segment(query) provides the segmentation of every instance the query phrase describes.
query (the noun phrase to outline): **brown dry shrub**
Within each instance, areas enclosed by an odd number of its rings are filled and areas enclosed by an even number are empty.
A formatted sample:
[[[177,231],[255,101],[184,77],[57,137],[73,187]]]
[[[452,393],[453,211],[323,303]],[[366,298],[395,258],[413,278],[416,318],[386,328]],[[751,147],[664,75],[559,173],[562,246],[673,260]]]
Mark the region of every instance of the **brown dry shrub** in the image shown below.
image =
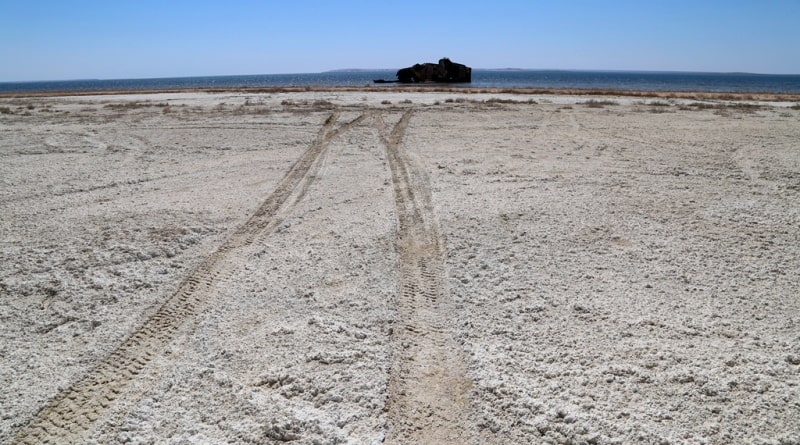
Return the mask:
[[[586,106],[590,108],[602,108],[606,106],[612,106],[619,105],[619,103],[615,101],[609,100],[601,100],[589,99],[591,100],[581,103],[581,104]]]

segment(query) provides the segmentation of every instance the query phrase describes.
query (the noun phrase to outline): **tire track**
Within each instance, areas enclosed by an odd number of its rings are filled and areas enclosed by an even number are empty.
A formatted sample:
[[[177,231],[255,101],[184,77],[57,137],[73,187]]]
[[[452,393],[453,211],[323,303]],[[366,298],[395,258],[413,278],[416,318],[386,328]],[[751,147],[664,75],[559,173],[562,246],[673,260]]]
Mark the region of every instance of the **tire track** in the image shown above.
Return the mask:
[[[246,223],[239,228],[233,236],[229,247],[233,248],[254,243],[268,235],[274,227],[280,224],[283,219],[277,216],[279,209],[294,194],[296,195],[291,204],[299,202],[305,195],[314,180],[322,163],[323,153],[333,138],[347,131],[368,118],[371,114],[362,114],[353,120],[344,124],[338,128],[333,129],[333,125],[339,116],[339,112],[335,112],[328,119],[320,130],[317,139],[310,149],[306,151],[294,165],[272,193]]]
[[[314,143],[293,165],[271,194],[249,219],[232,234],[230,238],[193,271],[180,285],[175,293],[111,353],[70,387],[49,401],[15,437],[14,443],[29,444],[58,444],[76,442],[111,406],[154,358],[160,355],[168,343],[187,320],[201,313],[213,298],[215,286],[226,279],[246,261],[248,252],[241,250],[270,234],[279,211],[285,208],[290,197],[295,196],[289,207],[302,198],[315,176],[323,155],[332,139],[367,118],[368,114],[363,114],[352,121],[334,129],[340,113],[334,112],[324,123]]]
[[[462,444],[470,441],[471,435],[468,425],[471,410],[468,392],[471,387],[461,349],[453,337],[449,325],[453,306],[447,289],[444,265],[445,249],[435,216],[428,177],[408,149],[401,149],[402,138],[412,114],[408,110],[386,137],[387,126],[378,114],[374,120],[382,142],[386,148],[393,182],[398,221],[398,238],[396,247],[399,255],[401,288],[398,297],[398,325],[394,328],[393,349],[394,353],[389,380],[389,398],[387,402],[389,421],[388,443],[404,444],[409,443]]]

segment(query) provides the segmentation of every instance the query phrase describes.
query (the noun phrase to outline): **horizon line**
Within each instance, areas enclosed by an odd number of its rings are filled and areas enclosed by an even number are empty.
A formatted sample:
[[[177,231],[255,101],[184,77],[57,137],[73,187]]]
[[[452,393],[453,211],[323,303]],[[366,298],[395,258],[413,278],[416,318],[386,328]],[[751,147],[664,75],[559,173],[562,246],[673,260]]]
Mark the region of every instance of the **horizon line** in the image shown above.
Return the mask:
[[[17,80],[6,81],[0,79],[0,84],[40,83],[51,82],[109,81],[120,80],[141,80],[174,79],[230,77],[269,76],[321,74],[343,72],[395,71],[400,68],[341,68],[312,72],[289,72],[246,74],[215,74],[193,75],[156,76],[148,77],[94,77],[59,79]],[[773,76],[800,76],[800,73],[768,73],[741,71],[707,71],[673,70],[622,69],[546,68],[526,68],[505,67],[501,68],[471,68],[478,71],[525,71],[548,72],[596,72],[619,73],[660,73],[693,74],[740,75]]]

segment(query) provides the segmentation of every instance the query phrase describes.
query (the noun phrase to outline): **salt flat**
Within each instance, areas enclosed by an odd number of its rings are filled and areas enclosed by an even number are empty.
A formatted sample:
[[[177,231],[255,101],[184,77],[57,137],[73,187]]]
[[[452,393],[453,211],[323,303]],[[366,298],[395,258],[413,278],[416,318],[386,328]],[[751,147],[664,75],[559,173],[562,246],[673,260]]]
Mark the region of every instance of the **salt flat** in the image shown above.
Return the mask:
[[[800,110],[788,103],[444,92],[317,91],[282,93],[189,93],[0,99],[0,443],[499,443],[800,443]]]

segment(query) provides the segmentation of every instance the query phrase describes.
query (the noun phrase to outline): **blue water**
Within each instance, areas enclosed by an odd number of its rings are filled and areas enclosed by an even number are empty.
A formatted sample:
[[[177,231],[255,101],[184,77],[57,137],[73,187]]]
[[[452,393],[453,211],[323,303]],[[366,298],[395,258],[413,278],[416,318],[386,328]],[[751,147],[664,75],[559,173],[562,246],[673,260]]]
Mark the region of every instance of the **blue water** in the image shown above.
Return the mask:
[[[800,93],[800,75],[772,75],[736,73],[646,72],[618,71],[507,70],[488,70],[474,69],[471,84],[457,84],[452,86],[467,88],[486,88],[490,87],[507,88],[523,87],[538,88],[559,88],[688,91]],[[0,92],[29,92],[121,90],[125,91],[200,88],[275,87],[300,86],[358,86],[373,85],[373,79],[394,79],[396,70],[372,70],[368,71],[339,71],[309,74],[284,74],[140,79],[49,81],[33,82],[0,82]],[[381,84],[387,88],[394,88],[396,84]]]

